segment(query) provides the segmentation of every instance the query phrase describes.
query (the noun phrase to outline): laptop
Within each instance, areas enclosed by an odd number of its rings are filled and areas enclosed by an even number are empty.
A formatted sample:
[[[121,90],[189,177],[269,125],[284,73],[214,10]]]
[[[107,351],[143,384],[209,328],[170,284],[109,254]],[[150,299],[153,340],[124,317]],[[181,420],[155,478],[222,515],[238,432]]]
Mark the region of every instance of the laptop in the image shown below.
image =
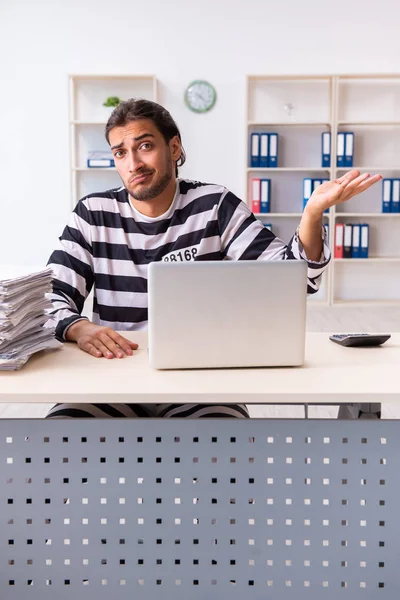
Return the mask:
[[[175,263],[165,262],[154,262],[149,265],[148,276],[149,321],[148,326],[149,360],[150,366],[157,369],[173,369],[298,366],[304,362],[307,289],[307,264],[300,260],[279,260],[275,261],[199,261]]]

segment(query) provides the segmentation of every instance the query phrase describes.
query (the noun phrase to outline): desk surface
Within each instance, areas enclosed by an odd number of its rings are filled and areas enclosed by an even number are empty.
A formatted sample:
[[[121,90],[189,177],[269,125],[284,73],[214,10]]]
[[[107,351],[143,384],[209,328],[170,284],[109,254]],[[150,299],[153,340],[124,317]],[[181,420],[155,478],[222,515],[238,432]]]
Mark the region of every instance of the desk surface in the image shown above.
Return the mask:
[[[273,403],[332,403],[400,401],[400,333],[394,334],[383,346],[376,348],[347,348],[330,342],[328,333],[307,333],[305,362],[302,367],[235,369],[158,371],[149,367],[147,359],[147,334],[143,332],[131,332],[122,334],[139,344],[139,348],[132,357],[117,359],[94,358],[80,350],[75,344],[67,343],[59,350],[38,353],[31,358],[19,372],[0,372],[0,402],[139,402],[143,403],[164,402],[222,402]]]

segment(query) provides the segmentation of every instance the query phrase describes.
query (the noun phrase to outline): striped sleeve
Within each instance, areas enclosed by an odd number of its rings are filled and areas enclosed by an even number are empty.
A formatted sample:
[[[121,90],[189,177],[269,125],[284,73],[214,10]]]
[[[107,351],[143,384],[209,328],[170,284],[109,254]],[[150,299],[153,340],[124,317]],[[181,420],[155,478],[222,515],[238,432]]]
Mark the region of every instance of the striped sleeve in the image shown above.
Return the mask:
[[[323,250],[320,261],[311,261],[307,257],[298,235],[298,229],[287,245],[277,237],[257,219],[245,204],[230,192],[226,191],[221,198],[218,209],[218,221],[221,240],[221,253],[224,258],[230,260],[305,260],[308,265],[307,275],[308,279],[307,293],[312,294],[318,292],[321,276],[331,258],[325,229],[321,224],[321,236],[323,240]]]
[[[53,305],[52,314],[56,322],[56,336],[60,339],[64,339],[68,328],[75,322],[87,318],[81,316],[85,300],[90,292],[94,282],[93,265],[93,256],[91,244],[90,214],[81,200],[74,210],[59,240],[58,248],[51,254],[48,264],[53,270],[53,290],[49,297]]]

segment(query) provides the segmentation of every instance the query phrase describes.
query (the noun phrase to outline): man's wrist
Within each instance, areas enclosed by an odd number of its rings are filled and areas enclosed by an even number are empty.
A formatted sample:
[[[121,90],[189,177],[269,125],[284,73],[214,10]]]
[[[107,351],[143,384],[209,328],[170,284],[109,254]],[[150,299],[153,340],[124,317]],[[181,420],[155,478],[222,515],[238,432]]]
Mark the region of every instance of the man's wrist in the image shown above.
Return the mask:
[[[86,319],[80,319],[72,323],[68,328],[64,335],[65,339],[68,341],[76,342],[79,337],[86,331],[84,330],[90,329],[93,324],[89,320],[85,318]]]
[[[304,214],[308,219],[313,221],[316,222],[322,222],[324,212],[325,211],[307,204],[303,212],[303,216]]]

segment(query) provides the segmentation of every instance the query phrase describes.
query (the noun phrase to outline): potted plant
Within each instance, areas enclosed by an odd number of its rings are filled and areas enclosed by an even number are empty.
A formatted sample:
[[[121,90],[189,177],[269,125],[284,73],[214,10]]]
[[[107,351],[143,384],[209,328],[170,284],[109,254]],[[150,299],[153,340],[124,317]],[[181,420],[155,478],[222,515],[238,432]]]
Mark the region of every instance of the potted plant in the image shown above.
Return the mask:
[[[118,97],[116,96],[109,96],[103,104],[103,106],[108,107],[116,108],[119,104],[121,101],[122,100]]]

